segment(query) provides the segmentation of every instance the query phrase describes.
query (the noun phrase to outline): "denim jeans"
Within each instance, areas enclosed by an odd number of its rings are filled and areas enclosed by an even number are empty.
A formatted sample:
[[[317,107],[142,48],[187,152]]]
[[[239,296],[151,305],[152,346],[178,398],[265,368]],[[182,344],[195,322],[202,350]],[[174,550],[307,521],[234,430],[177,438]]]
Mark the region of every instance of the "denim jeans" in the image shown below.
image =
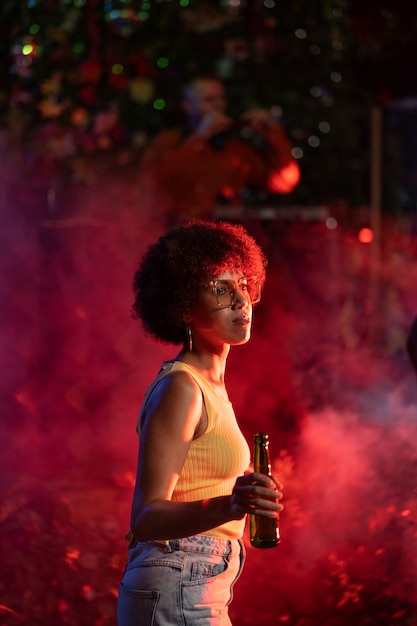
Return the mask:
[[[245,552],[242,540],[228,540],[201,535],[171,541],[167,544],[151,541],[134,543],[129,550],[129,558],[119,590],[117,612],[118,626],[232,626],[228,614],[228,606],[232,599],[232,588],[241,572],[245,557]]]

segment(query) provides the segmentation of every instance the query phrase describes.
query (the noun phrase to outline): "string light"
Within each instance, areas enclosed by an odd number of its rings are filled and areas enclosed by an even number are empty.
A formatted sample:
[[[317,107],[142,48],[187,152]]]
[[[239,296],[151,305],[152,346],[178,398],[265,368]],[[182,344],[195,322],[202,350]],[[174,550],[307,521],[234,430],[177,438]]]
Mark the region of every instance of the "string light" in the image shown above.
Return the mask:
[[[84,52],[85,48],[84,44],[80,42],[78,42],[73,45],[72,49],[75,54],[81,54]]]
[[[334,230],[337,228],[338,224],[338,223],[335,217],[330,216],[326,218],[325,223],[326,227],[330,230]]]
[[[22,54],[25,56],[31,56],[35,49],[34,45],[30,43],[27,43],[22,46]]]
[[[295,36],[299,39],[304,39],[307,37],[307,33],[304,29],[300,28],[295,30]]]
[[[154,109],[159,111],[163,110],[166,106],[166,102],[164,99],[160,98],[159,98],[154,101],[153,106]]]
[[[322,91],[321,87],[317,86],[314,86],[310,88],[310,94],[314,97],[319,97],[322,95]]]
[[[312,147],[318,147],[320,144],[320,140],[317,136],[313,135],[312,135],[308,137],[308,144]]]
[[[361,228],[358,234],[358,240],[362,243],[370,243],[372,242],[374,238],[374,234],[371,228]]]
[[[163,69],[169,66],[169,62],[168,58],[164,57],[159,57],[156,63],[159,68],[162,69]]]
[[[150,16],[151,4],[148,0],[141,2],[138,0],[105,0],[104,5],[104,11],[105,19],[115,31],[126,37],[130,36],[142,23],[147,21]]]

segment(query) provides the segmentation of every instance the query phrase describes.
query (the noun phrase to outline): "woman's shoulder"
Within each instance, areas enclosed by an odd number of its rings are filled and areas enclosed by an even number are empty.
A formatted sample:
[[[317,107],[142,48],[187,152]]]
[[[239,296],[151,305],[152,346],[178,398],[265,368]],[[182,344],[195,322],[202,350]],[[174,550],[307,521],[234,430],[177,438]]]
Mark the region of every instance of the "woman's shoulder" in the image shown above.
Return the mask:
[[[195,373],[191,367],[179,361],[172,361],[164,363],[151,388],[148,398],[148,405],[152,400],[160,402],[163,399],[174,400],[172,401],[181,400],[186,401],[188,398],[193,401],[195,395],[201,393],[200,388]]]
[[[164,421],[167,419],[171,422],[181,422],[187,420],[198,422],[201,416],[203,402],[201,390],[198,384],[192,375],[184,369],[180,368],[168,368],[159,375],[159,379],[153,388],[142,408],[139,419],[139,427],[151,416],[155,419]]]
[[[171,364],[165,369],[162,370],[160,378],[160,383],[158,386],[166,389],[170,388],[178,391],[195,389],[198,388],[197,375],[193,370],[193,368],[177,361]]]

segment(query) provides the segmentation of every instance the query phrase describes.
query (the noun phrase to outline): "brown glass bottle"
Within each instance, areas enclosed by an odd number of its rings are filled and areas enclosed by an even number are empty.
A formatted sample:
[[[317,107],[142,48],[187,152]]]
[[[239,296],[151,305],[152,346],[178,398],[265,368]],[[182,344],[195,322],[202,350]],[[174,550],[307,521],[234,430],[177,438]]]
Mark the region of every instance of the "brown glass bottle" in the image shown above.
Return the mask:
[[[257,515],[250,515],[250,541],[253,546],[259,548],[269,548],[277,546],[280,542],[279,523],[278,518],[270,518]],[[271,467],[269,453],[269,438],[267,433],[256,433],[254,440],[254,471],[271,476]]]

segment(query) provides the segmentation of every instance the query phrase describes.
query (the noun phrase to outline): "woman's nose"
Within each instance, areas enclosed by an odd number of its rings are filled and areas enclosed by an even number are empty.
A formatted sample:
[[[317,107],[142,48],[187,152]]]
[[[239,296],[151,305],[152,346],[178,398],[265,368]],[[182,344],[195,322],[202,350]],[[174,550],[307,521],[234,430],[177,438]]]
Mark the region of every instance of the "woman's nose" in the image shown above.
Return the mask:
[[[237,287],[234,291],[234,298],[232,308],[242,308],[250,303],[250,301],[249,297],[247,293],[238,288]]]

